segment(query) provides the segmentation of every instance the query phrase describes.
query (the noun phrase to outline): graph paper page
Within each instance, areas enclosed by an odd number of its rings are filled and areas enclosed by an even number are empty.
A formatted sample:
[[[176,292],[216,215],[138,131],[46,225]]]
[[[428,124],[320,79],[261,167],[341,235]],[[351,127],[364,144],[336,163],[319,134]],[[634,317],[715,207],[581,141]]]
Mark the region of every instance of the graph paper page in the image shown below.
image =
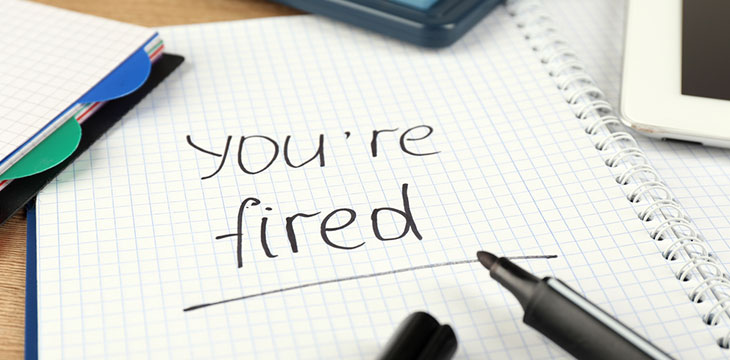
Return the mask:
[[[632,131],[640,146],[669,187],[715,253],[723,254],[725,259],[730,251],[728,239],[730,232],[730,219],[727,215],[730,211],[730,150],[696,145],[668,142],[653,139]],[[597,0],[586,1],[558,0],[544,3],[560,27],[561,33],[575,50],[586,65],[588,73],[594,78],[609,100],[617,108],[621,82],[625,13],[625,2]]]
[[[25,1],[8,0],[0,2],[0,85],[0,169],[8,169],[11,153],[14,160],[23,157],[13,153],[76,101],[154,35],[154,31],[150,29]],[[27,152],[27,148],[17,152]]]
[[[649,233],[623,192],[506,10],[500,7],[454,46],[438,51],[418,48],[319,17],[303,16],[173,27],[159,30],[172,51],[186,56],[187,62],[44,190],[37,201],[39,348],[41,357],[230,358],[374,358],[406,315],[423,309],[454,328],[459,340],[457,358],[569,358],[567,353],[522,323],[522,311],[516,300],[473,261],[477,250],[535,258],[514,260],[536,274],[555,275],[667,351],[680,356],[723,357],[714,333],[704,324]]]

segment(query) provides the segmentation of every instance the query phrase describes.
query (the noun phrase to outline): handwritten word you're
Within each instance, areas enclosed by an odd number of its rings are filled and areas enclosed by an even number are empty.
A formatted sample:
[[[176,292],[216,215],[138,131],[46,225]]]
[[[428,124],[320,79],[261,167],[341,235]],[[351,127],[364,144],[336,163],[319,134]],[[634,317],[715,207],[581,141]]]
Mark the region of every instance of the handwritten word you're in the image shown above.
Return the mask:
[[[293,168],[300,168],[316,160],[320,167],[325,167],[326,163],[325,148],[325,134],[319,134],[316,148],[313,155],[307,159],[297,163],[292,159],[291,148],[292,135],[287,135],[284,139],[282,147],[274,138],[263,135],[241,135],[237,142],[237,158],[238,166],[243,173],[250,175],[254,175],[264,172],[276,161],[280,154],[287,166]],[[420,125],[403,130],[398,139],[400,150],[406,154],[413,156],[425,156],[438,154],[439,151],[420,152],[414,149],[412,144],[418,141],[426,140],[433,132],[433,127],[426,125]],[[194,143],[191,135],[186,135],[187,144],[203,153],[220,159],[220,163],[212,173],[202,176],[201,179],[205,180],[213,177],[221,171],[231,150],[233,136],[227,135],[222,153],[206,149]],[[272,149],[266,155],[265,163],[257,168],[245,162],[247,151],[247,146],[260,147],[263,143]],[[398,127],[393,129],[381,129],[373,130],[370,140],[369,154],[374,158],[378,156],[378,142],[384,133],[399,133]],[[350,138],[351,134],[349,131],[344,133],[346,140]]]

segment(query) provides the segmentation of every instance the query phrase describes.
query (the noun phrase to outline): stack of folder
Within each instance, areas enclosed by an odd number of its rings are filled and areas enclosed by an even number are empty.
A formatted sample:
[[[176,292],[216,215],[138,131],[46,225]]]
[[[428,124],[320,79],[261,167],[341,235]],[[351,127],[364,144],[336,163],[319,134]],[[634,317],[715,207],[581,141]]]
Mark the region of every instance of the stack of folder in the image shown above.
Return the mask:
[[[145,95],[140,93],[147,83],[150,91],[154,84],[149,84],[153,67],[163,56],[164,42],[154,30],[25,1],[0,1],[0,67],[3,83],[0,89],[0,188],[0,224],[30,201],[41,188],[66,166],[64,161],[74,158],[133,106],[136,101],[131,102],[111,113],[101,117],[93,116],[109,102],[136,95],[137,101]],[[155,81],[160,81],[183,60],[173,55],[162,68],[165,74]],[[82,125],[89,122],[87,131]]]

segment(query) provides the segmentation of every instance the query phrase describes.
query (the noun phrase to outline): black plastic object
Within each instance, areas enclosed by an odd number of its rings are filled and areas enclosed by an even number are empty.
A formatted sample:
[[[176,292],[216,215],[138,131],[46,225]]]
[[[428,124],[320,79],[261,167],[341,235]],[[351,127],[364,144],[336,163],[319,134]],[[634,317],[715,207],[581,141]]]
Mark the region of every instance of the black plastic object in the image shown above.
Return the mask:
[[[557,279],[549,278],[548,281],[541,281],[536,287],[534,297],[535,301],[531,301],[525,312],[523,320],[526,324],[539,331],[578,359],[657,359],[656,353],[652,353],[650,349],[642,348],[642,341],[647,342],[633,331],[619,323],[616,319],[589,302],[560,282],[574,296],[585,301],[588,307],[578,306],[572,301],[566,299],[565,291],[558,292],[549,282],[557,282]],[[637,338],[641,341],[626,341],[631,338]],[[602,317],[609,321],[596,321]],[[621,327],[611,326],[611,322]],[[666,358],[670,357],[664,353],[660,352]]]
[[[457,340],[453,329],[448,325],[440,325],[436,319],[428,313],[422,312],[415,312],[403,320],[379,356],[378,360],[447,360],[451,359],[455,352],[457,347]]]
[[[549,277],[539,279],[505,258],[494,259],[494,255],[479,251],[478,256],[481,263],[490,270],[490,276],[508,289],[519,301],[525,312],[523,320],[526,324],[539,331],[578,359],[672,359],[669,355],[649,342],[638,334],[598,307],[557,279]]]
[[[408,1],[368,0],[273,0],[304,11],[322,15],[374,31],[392,37],[426,47],[443,47],[452,44],[477,23],[499,4],[504,0],[439,0],[434,5],[422,10],[417,7],[407,5]]]
[[[13,180],[7,187],[0,192],[0,225],[31,200],[37,193],[98,139],[105,132],[117,122],[181,64],[185,60],[181,55],[163,54],[161,58],[153,64],[147,81],[134,92],[125,96],[109,101],[95,113],[81,124],[82,134],[78,147],[67,159],[52,168],[37,174]]]

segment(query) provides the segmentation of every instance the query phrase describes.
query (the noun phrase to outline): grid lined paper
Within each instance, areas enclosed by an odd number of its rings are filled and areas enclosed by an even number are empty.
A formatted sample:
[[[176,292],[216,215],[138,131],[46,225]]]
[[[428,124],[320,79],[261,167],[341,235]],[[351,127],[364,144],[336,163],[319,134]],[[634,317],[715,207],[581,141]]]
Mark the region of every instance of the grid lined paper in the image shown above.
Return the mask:
[[[25,1],[7,0],[0,3],[0,86],[0,174],[34,147],[27,142],[38,143],[60,125],[63,121],[53,121],[155,34],[154,30]]]
[[[185,307],[307,283],[450,261],[473,259],[480,248],[506,255],[558,255],[554,258],[518,261],[534,273],[557,276],[662,348],[679,356],[718,358],[724,355],[664,260],[582,128],[504,9],[500,7],[454,46],[439,51],[417,48],[318,17],[304,16],[172,27],[160,31],[172,51],[185,55],[188,61],[41,193],[37,202],[38,229],[39,349],[41,357],[254,358],[373,358],[401,320],[413,311],[426,310],[453,326],[459,339],[458,358],[569,358],[561,349],[521,323],[522,311],[512,296],[496,284],[479,264],[462,264],[305,288],[184,312]],[[236,139],[241,136],[266,135],[282,144],[290,134],[295,162],[310,157],[320,133],[325,135],[325,168],[314,162],[293,170],[279,156],[268,170],[256,175],[245,175],[238,166]],[[401,184],[408,183],[410,204],[422,241],[411,233],[402,239],[382,242],[373,236],[369,211],[384,206],[402,208]],[[357,219],[332,241],[349,246],[365,244],[353,250],[334,249],[322,242],[318,226],[328,212],[344,206],[356,210]],[[262,205],[244,210],[243,268],[236,267],[235,238],[214,239],[235,232],[240,201],[254,195]],[[435,155],[414,157],[401,151],[397,140],[404,129],[424,124],[434,127],[431,136],[411,144],[417,153],[441,151]],[[322,212],[295,225],[300,252],[291,252],[284,228],[284,218],[298,212],[311,213]],[[261,142],[247,146],[240,159],[246,165],[261,166],[272,150]],[[228,135],[234,139],[222,169],[212,177],[222,158],[193,149],[186,141],[187,134],[200,147],[222,154]],[[267,234],[274,258],[267,258],[260,246],[260,219],[269,218]],[[395,217],[381,217],[386,234],[397,233],[404,223]],[[372,130],[397,129],[378,138],[378,157],[370,156]]]

